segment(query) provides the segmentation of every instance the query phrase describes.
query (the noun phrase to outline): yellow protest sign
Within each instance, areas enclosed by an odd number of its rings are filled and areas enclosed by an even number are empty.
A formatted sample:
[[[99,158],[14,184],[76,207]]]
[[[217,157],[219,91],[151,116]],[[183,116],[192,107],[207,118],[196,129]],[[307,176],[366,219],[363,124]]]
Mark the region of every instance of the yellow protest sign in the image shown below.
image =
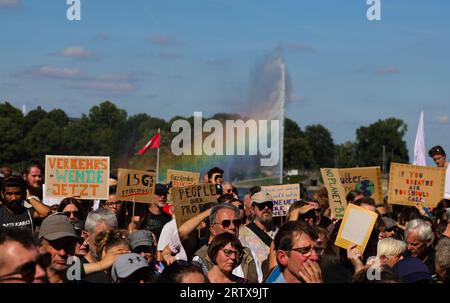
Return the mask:
[[[199,183],[200,175],[200,173],[194,172],[189,172],[170,169],[168,169],[167,172],[167,180],[166,184],[172,182],[172,187],[181,187],[193,185]]]
[[[445,183],[445,168],[436,167],[418,166],[406,164],[391,163],[390,168],[390,175],[388,197],[388,202],[391,204],[396,204],[413,206],[419,204],[420,206],[433,208],[443,199]]]
[[[299,184],[285,184],[287,185],[264,186],[263,185],[262,190],[270,193],[274,201],[273,216],[274,217],[282,216],[286,216],[290,206],[292,204],[296,201],[300,200],[300,188]]]
[[[364,195],[364,196],[373,198],[377,202],[382,202],[383,200],[381,177],[381,167],[359,167],[357,168],[342,168],[338,169],[340,179],[346,193],[346,194],[355,189],[361,191]]]
[[[146,203],[151,203],[153,200],[153,196],[155,191],[156,181],[156,173],[146,171],[125,169],[119,168],[118,172],[117,195],[117,199],[121,201],[126,201]]]
[[[362,254],[366,247],[376,221],[378,214],[353,204],[349,204],[346,209],[345,213],[336,238],[335,245],[346,249],[352,245],[356,244]]]
[[[46,191],[46,197],[55,198],[62,198],[74,196],[78,196],[82,199],[108,199],[109,191],[109,181],[110,157],[84,156],[70,156],[46,155],[45,169]]]
[[[343,218],[345,209],[347,205],[346,194],[343,186],[341,182],[338,169],[328,168],[321,168],[321,174],[325,185],[328,191],[328,198],[332,216],[339,219]]]
[[[215,184],[207,183],[203,184],[200,184],[183,187],[178,187],[172,188],[172,201],[174,206],[176,222],[178,227],[186,221],[191,218],[200,213],[202,206],[208,203],[213,202],[217,202],[216,191]]]

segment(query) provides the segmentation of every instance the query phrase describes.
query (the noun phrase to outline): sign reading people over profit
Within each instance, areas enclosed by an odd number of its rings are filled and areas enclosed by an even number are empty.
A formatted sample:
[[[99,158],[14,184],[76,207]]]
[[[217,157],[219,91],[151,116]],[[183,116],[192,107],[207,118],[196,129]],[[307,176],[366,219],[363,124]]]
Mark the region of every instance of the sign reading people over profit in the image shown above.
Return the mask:
[[[205,183],[207,184],[200,184],[183,187],[172,188],[172,199],[175,210],[175,216],[178,227],[186,221],[191,218],[200,213],[203,205],[213,202],[217,202],[216,189],[215,184]]]
[[[352,245],[356,244],[359,250],[363,253],[365,249],[371,234],[378,215],[379,214],[353,204],[349,204],[346,209],[345,213],[336,238],[335,245],[346,249]]]
[[[323,180],[328,192],[328,198],[332,216],[338,219],[343,218],[345,209],[347,205],[346,194],[343,186],[341,182],[338,169],[328,168],[321,168],[321,173]]]
[[[444,196],[445,178],[445,168],[409,165],[407,164],[391,163],[390,170],[390,174],[388,198],[388,202],[391,204],[397,204],[413,206],[418,204],[421,206],[434,208]]]
[[[370,197],[377,202],[383,202],[381,175],[381,167],[359,167],[357,168],[344,168],[338,169],[341,182],[345,190],[346,194],[352,190],[358,190],[362,192],[365,197]]]
[[[61,198],[74,196],[78,196],[82,199],[108,199],[109,191],[109,183],[110,157],[82,156],[64,156],[46,155],[45,173],[46,189],[46,197]]]
[[[272,196],[274,205],[273,210],[273,217],[286,216],[289,208],[291,204],[292,204],[296,201],[300,200],[300,184],[285,184],[287,185],[263,186],[262,189],[264,191],[269,192]]]
[[[193,185],[199,183],[200,175],[200,173],[195,172],[177,171],[179,170],[168,169],[167,172],[167,180],[166,184],[172,182],[172,187],[181,187]]]
[[[128,201],[146,203],[151,203],[153,200],[153,196],[155,191],[156,179],[156,172],[151,172],[136,170],[123,169],[119,168],[118,173],[117,195],[117,199],[123,201]]]

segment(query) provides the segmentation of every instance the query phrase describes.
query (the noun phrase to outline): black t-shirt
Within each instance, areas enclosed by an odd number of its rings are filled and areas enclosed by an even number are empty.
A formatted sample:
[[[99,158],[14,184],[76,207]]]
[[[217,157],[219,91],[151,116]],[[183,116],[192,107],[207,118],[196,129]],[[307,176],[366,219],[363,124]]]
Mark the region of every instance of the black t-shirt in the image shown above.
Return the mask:
[[[160,215],[156,215],[150,212],[147,215],[147,217],[144,225],[143,228],[149,230],[154,233],[158,240],[163,227],[166,223],[167,223],[172,220],[172,217],[168,214],[164,212],[163,211]]]
[[[86,275],[84,274],[84,270],[83,273],[83,279],[82,277],[83,282],[94,283],[111,283],[111,279],[108,276],[104,271],[96,272]],[[84,264],[89,264],[90,262],[84,257],[82,258],[81,259],[81,263]]]
[[[33,233],[33,231],[35,224],[33,217],[34,212],[35,212],[34,208],[30,208],[22,207],[16,212],[12,212],[3,204],[0,208],[0,228],[18,228],[22,229],[27,230]]]

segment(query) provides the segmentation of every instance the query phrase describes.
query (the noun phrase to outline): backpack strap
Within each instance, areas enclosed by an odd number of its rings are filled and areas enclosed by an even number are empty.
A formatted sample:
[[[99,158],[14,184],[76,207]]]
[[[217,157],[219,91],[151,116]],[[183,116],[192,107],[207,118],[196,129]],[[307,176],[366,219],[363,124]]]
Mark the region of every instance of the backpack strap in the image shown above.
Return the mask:
[[[270,247],[272,240],[272,238],[266,233],[262,230],[253,222],[249,224],[248,223],[247,227],[258,236],[261,240],[263,242],[269,247]]]

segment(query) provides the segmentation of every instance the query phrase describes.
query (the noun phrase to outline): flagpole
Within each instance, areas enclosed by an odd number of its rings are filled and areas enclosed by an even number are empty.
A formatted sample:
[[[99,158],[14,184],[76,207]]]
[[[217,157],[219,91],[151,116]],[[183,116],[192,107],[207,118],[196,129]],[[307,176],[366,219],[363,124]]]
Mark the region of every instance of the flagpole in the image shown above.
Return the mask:
[[[158,145],[157,151],[157,155],[156,172],[156,183],[159,183],[159,158],[160,152],[160,148]],[[158,134],[160,134],[160,130],[158,127]]]

